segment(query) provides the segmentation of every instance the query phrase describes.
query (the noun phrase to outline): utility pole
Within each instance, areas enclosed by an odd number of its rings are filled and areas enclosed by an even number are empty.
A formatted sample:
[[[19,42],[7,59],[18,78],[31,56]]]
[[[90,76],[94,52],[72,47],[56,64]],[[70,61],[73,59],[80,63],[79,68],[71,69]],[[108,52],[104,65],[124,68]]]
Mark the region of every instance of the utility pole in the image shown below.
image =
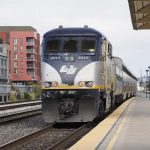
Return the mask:
[[[146,72],[146,99],[147,97],[147,83],[148,71],[150,70],[145,70]]]
[[[150,66],[148,66],[149,70],[149,75],[148,80],[149,90],[148,95],[149,93],[149,101],[150,99]]]

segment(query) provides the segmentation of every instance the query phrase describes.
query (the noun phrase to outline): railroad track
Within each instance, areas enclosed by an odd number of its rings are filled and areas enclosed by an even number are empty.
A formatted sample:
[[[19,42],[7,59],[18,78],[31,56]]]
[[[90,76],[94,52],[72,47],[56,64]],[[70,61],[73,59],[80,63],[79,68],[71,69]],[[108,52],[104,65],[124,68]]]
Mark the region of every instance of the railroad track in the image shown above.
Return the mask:
[[[62,139],[55,143],[51,146],[46,149],[50,150],[60,150],[67,149],[73,145],[74,144],[87,133],[93,128],[92,126],[88,126],[88,124],[84,124],[86,125],[83,125],[79,128],[78,128],[75,130],[70,134]]]
[[[17,103],[12,104],[0,105],[0,123],[3,123],[8,121],[17,119],[26,117],[38,114],[42,113],[41,112],[41,101],[35,101],[31,102],[27,102]]]
[[[12,103],[8,103],[0,104],[0,111],[9,109],[13,109],[22,107],[29,106],[41,105],[41,101],[30,101],[26,102],[22,102]]]
[[[22,149],[20,150],[26,149],[32,149],[41,150],[45,149],[54,150],[58,150],[63,149],[69,147],[82,137],[84,135],[91,130],[91,126],[89,129],[86,124],[76,129],[70,129],[72,128],[66,129],[66,128],[61,129],[55,128],[53,126],[54,124],[49,125],[49,126],[39,130],[29,135],[23,137],[11,142],[4,144],[6,145],[1,145],[0,149],[5,150],[17,150]]]
[[[79,128],[75,129],[57,129],[52,127],[54,126],[51,125],[43,129],[41,129],[31,134],[18,139],[0,146],[0,149],[5,150],[10,150],[34,149],[38,150],[46,149],[55,150],[66,149],[68,148],[78,141],[78,140],[92,129],[92,127],[87,127],[87,123]],[[23,118],[32,115],[36,114],[41,113],[41,110],[37,110],[37,112],[31,111],[32,112],[27,112],[27,114],[23,113],[19,114],[19,116],[8,116],[13,118],[10,119],[12,120],[12,119]],[[0,118],[0,123],[5,121],[5,120],[5,118]],[[106,113],[104,118],[108,116],[107,115],[111,113],[111,111],[108,113]],[[6,120],[7,122],[9,119]]]
[[[33,102],[42,101],[40,99],[38,100],[24,100],[10,101],[0,103],[0,105],[13,104],[18,104],[16,103],[20,104],[19,103],[29,102]]]
[[[42,113],[41,110],[42,109],[36,109],[38,110],[33,110],[25,112],[13,114],[12,115],[4,116],[0,117],[0,124],[10,121],[20,119],[27,117],[28,117],[40,114]]]

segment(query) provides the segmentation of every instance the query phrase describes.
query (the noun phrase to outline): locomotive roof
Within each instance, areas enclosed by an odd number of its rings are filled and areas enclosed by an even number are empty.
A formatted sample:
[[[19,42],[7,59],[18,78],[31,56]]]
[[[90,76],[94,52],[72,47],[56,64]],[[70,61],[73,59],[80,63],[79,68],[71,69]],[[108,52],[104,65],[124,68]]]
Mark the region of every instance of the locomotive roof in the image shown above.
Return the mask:
[[[130,71],[129,70],[125,64],[124,62],[123,64],[123,70],[130,76],[134,79],[137,80],[136,76]]]
[[[122,66],[123,71],[125,72],[134,79],[137,80],[136,76],[131,72],[121,58],[114,56],[112,57],[115,59],[119,59]]]
[[[102,33],[92,28],[58,28],[51,30],[44,34],[44,37],[48,37],[60,35],[59,36],[75,35],[88,35],[91,36],[89,35],[94,36],[96,35],[101,37],[104,36]]]

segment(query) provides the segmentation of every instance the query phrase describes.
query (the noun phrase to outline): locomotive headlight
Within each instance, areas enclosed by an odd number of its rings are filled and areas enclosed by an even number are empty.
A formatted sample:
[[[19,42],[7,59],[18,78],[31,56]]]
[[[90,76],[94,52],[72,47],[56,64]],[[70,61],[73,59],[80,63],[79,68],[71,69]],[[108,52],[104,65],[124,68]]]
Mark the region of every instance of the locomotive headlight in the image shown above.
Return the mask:
[[[53,83],[52,81],[52,87],[57,87],[58,86],[58,82],[54,81]]]
[[[85,82],[81,81],[79,81],[78,84],[79,87],[83,87],[85,84]]]
[[[49,88],[51,86],[49,82],[44,82],[43,84],[45,88]]]
[[[94,83],[91,81],[87,82],[86,81],[86,86],[89,87],[93,87]]]

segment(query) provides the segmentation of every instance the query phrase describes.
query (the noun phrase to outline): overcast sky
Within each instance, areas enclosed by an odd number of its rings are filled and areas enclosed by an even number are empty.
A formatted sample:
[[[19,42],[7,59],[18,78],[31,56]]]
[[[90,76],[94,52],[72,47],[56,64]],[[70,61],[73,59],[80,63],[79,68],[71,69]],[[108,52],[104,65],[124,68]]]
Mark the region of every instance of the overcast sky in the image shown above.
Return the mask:
[[[107,37],[111,43],[113,47],[113,55],[117,56],[123,59],[123,60],[128,67],[136,76],[140,76],[142,70],[142,74],[145,75],[145,71],[150,64],[150,30],[133,30],[129,9],[128,0],[41,0],[1,0],[0,9],[0,26],[32,26],[37,29],[40,34],[42,39],[43,34],[48,31],[61,25],[65,27],[82,27],[85,25],[96,29],[104,33]]]

